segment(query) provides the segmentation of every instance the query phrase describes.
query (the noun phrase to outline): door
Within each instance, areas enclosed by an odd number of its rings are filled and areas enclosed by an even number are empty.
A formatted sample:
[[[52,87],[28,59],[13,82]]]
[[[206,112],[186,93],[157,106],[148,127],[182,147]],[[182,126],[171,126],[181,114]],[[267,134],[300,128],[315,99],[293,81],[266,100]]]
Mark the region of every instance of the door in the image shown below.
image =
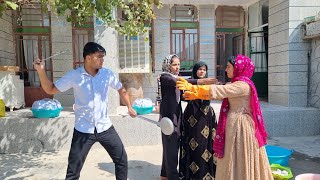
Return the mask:
[[[260,31],[258,32],[250,32],[249,35],[249,55],[252,61],[254,62],[255,66],[255,71],[252,80],[254,82],[258,92],[259,97],[267,97],[268,95],[268,50],[267,52],[268,46],[268,35],[267,31]]]
[[[22,4],[18,11],[15,11],[13,24],[14,28],[16,56],[16,63],[19,68],[19,72],[20,78],[24,80],[24,90],[26,106],[28,107],[32,106],[33,102],[40,99],[47,98],[51,98],[54,96],[46,94],[42,88],[41,89],[39,78],[37,73],[33,66],[33,61],[38,58],[44,59],[50,56],[52,52],[51,49],[51,29],[50,12],[46,12],[42,10],[41,4],[33,2],[29,4]],[[46,60],[45,70],[49,79],[52,81],[53,77],[52,64],[52,59]]]
[[[239,54],[244,54],[244,37],[242,33],[232,33],[218,32],[220,33],[216,33],[216,41],[217,39],[216,48],[216,66],[217,70],[216,72],[218,81],[224,83],[228,81],[230,81],[229,80],[225,72],[225,70],[227,63],[227,59],[232,56],[236,56]]]
[[[235,56],[239,54],[244,54],[244,37],[241,33],[241,35],[237,35],[232,38],[232,45],[233,55]]]

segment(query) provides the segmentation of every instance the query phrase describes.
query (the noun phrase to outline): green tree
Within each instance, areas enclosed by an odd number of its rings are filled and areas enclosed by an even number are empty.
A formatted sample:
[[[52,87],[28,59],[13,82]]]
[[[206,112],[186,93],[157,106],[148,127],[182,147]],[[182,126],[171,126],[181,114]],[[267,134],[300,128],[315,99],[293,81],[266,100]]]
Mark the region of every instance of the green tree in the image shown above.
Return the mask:
[[[58,15],[64,15],[67,10],[72,11],[71,15],[67,15],[67,21],[80,24],[84,23],[87,19],[92,17],[93,15],[100,20],[109,26],[115,28],[119,33],[124,34],[131,36],[135,36],[141,33],[144,33],[146,24],[149,24],[150,20],[155,18],[153,11],[153,7],[161,8],[162,6],[160,0],[38,0],[43,4],[48,6],[43,6],[45,10],[49,7],[57,12]],[[18,6],[23,4],[30,3],[31,0],[0,0],[0,17],[6,9],[16,10]]]

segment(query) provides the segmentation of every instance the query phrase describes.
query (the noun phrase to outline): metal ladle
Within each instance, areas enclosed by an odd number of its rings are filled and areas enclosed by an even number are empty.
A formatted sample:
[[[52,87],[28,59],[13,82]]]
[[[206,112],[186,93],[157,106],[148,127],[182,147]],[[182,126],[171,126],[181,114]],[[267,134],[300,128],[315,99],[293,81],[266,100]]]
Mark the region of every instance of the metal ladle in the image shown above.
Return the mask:
[[[172,121],[167,117],[165,117],[161,118],[159,122],[153,120],[143,116],[139,115],[137,115],[137,118],[142,119],[146,121],[154,124],[158,126],[161,130],[163,134],[167,135],[171,135],[174,131],[174,126]],[[123,116],[128,116],[128,114],[127,114]]]
[[[164,133],[166,135],[171,135],[174,131],[174,126],[172,121],[167,117],[165,117],[161,118],[159,122],[154,121],[148,118],[138,115],[137,117],[141,119],[146,120],[148,122],[155,124],[159,127],[161,128],[162,133]]]

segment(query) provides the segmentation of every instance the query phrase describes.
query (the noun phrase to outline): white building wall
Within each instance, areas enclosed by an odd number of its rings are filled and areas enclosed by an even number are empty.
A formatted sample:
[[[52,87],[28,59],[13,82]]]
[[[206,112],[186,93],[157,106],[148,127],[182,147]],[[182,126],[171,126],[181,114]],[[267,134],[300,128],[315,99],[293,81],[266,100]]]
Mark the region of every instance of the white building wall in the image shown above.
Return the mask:
[[[154,37],[153,41],[154,49],[155,73],[145,74],[144,73],[144,78],[142,86],[143,88],[144,97],[146,97],[151,98],[154,102],[156,97],[157,83],[157,77],[162,71],[162,64],[163,60],[166,56],[170,54],[170,6],[169,4],[165,4],[164,3],[163,8],[159,9],[155,8],[154,11],[156,18],[154,21]]]
[[[301,0],[290,1],[289,2],[289,10],[290,14],[289,19],[289,35],[288,39],[289,45],[289,106],[307,106],[308,88],[308,54],[311,50],[311,47],[308,41],[302,39],[302,26],[305,17],[317,15],[315,14],[320,11],[320,0],[309,0],[307,1]]]
[[[154,41],[155,73],[144,74],[143,86],[143,90],[144,96],[155,100],[157,87],[157,82],[156,77],[161,73],[162,61],[170,52],[170,8],[175,4],[182,5],[186,4],[195,5],[199,13],[199,30],[200,60],[206,62],[208,65],[208,73],[209,77],[216,77],[216,40],[215,33],[216,27],[215,14],[216,6],[213,1],[208,0],[200,1],[175,0],[168,0],[163,2],[164,4],[162,9],[155,8],[155,12],[156,18],[154,21]]]
[[[94,27],[94,41],[104,47],[106,51],[106,55],[104,58],[104,62],[103,66],[108,68],[112,70],[117,76],[118,80],[119,78],[119,72],[118,74],[119,68],[119,58],[118,34],[113,28],[110,28],[103,24],[98,24],[96,23]],[[115,114],[117,113],[117,109],[120,105],[120,98],[117,90],[115,90],[111,88],[109,88],[108,101],[109,101],[108,108],[108,113],[111,114]]]
[[[162,9],[155,9],[156,18],[154,21],[154,46],[155,68],[155,73],[144,74],[143,86],[143,90],[144,96],[150,98],[155,102],[157,87],[157,82],[156,78],[162,71],[162,62],[165,57],[170,54],[170,9],[174,4],[164,4]],[[209,70],[208,72],[210,77],[215,77],[216,74],[215,63],[215,6],[209,2],[207,4],[197,5],[197,9],[199,10],[199,31],[200,37],[199,41],[200,47],[200,60],[204,61],[208,64]],[[188,2],[179,1],[178,4],[188,4]]]
[[[304,40],[302,40],[301,27],[305,17],[315,15],[316,12],[320,10],[320,1],[309,1],[297,0],[293,1],[285,0],[269,0],[269,65],[268,63],[269,72],[268,76],[269,82],[269,101],[271,104],[275,104],[293,107],[307,107],[308,70],[307,66],[308,60],[308,52],[310,49],[310,45]]]
[[[274,0],[269,0],[269,32],[268,65],[268,69],[269,103],[274,104],[288,106],[288,66],[289,62],[288,57],[288,46],[289,22],[289,1],[287,0],[278,1]]]
[[[71,23],[67,22],[65,17],[58,16],[52,12],[51,19],[51,28],[52,50],[52,54],[58,53],[59,51],[66,50],[70,50],[65,53],[61,55],[57,56],[53,58],[53,80],[55,81],[60,78],[66,73],[71,70],[73,70],[73,66],[72,27]],[[103,67],[104,66],[110,69],[118,76],[119,65],[118,60],[118,45],[117,34],[115,30],[100,24],[95,24],[94,33],[94,41],[99,44],[103,46],[106,50],[106,54],[104,63]],[[109,102],[108,111],[109,114],[116,114],[116,108],[120,105],[120,101],[119,96],[117,91],[110,88],[110,92],[108,96]],[[56,94],[54,97],[60,101],[63,106],[68,107],[72,106],[74,102],[74,97],[72,88],[65,92]]]
[[[52,50],[52,54],[55,54],[61,51],[68,50],[66,53],[56,56],[52,58],[53,72],[53,80],[54,82],[65,74],[69,71],[73,69],[73,62],[72,39],[72,27],[71,23],[67,22],[65,16],[59,16],[55,13],[51,13],[51,32]],[[54,95],[55,99],[59,100],[64,107],[71,107],[74,102],[73,89],[68,90],[68,91]]]
[[[212,5],[200,5],[199,8],[199,17],[200,43],[200,60],[206,62],[208,66],[208,76],[211,77],[216,77],[216,69],[215,65],[216,65],[215,61],[216,53],[215,55],[216,48],[215,44],[216,40],[215,35],[215,6],[211,4]]]
[[[209,5],[207,4],[216,5],[220,5],[237,6],[247,6],[256,2],[260,0],[162,0],[160,1],[164,4],[185,4],[202,5]]]

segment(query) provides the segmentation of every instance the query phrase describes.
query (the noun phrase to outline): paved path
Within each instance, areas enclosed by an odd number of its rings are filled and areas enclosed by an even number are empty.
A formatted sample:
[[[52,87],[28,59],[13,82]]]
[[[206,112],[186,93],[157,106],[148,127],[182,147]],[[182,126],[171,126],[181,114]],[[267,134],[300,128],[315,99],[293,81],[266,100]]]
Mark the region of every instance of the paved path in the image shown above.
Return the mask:
[[[0,179],[9,180],[13,179],[16,180],[20,179],[35,180],[45,180],[54,179],[52,180],[64,179],[67,165],[68,150],[62,150],[57,152],[48,152],[32,154],[0,154]],[[283,146],[295,150],[293,155],[289,162],[290,167],[295,175],[308,172],[313,173],[320,173],[320,136],[313,136],[311,137],[288,137],[274,138],[268,141],[270,144]],[[126,147],[129,160],[129,171],[128,178],[131,180],[153,180],[158,179],[160,170],[162,150],[161,145],[154,145],[150,146],[138,146]],[[104,149],[99,144],[95,144],[91,150],[88,156],[81,174],[81,180],[98,180],[102,179],[113,180],[115,179],[114,172],[114,166],[110,158]]]
[[[293,149],[294,151],[290,160],[289,161],[289,166],[292,170],[294,176],[304,173],[315,173],[320,174],[320,136],[309,136],[307,137],[275,137],[268,141],[269,144],[278,145],[289,149]]]
[[[51,179],[64,179],[67,166],[67,161],[68,151],[66,150],[56,152],[49,152],[34,154],[12,154],[0,155],[0,179],[8,180],[11,179],[46,180]],[[128,178],[131,180],[146,180],[157,179],[160,171],[161,158],[162,150],[160,145],[155,145],[151,146],[126,147],[129,160],[129,171]],[[89,154],[83,168],[80,179],[86,180],[115,179],[114,172],[114,165],[111,159],[105,150],[99,144],[95,144],[89,153]]]

